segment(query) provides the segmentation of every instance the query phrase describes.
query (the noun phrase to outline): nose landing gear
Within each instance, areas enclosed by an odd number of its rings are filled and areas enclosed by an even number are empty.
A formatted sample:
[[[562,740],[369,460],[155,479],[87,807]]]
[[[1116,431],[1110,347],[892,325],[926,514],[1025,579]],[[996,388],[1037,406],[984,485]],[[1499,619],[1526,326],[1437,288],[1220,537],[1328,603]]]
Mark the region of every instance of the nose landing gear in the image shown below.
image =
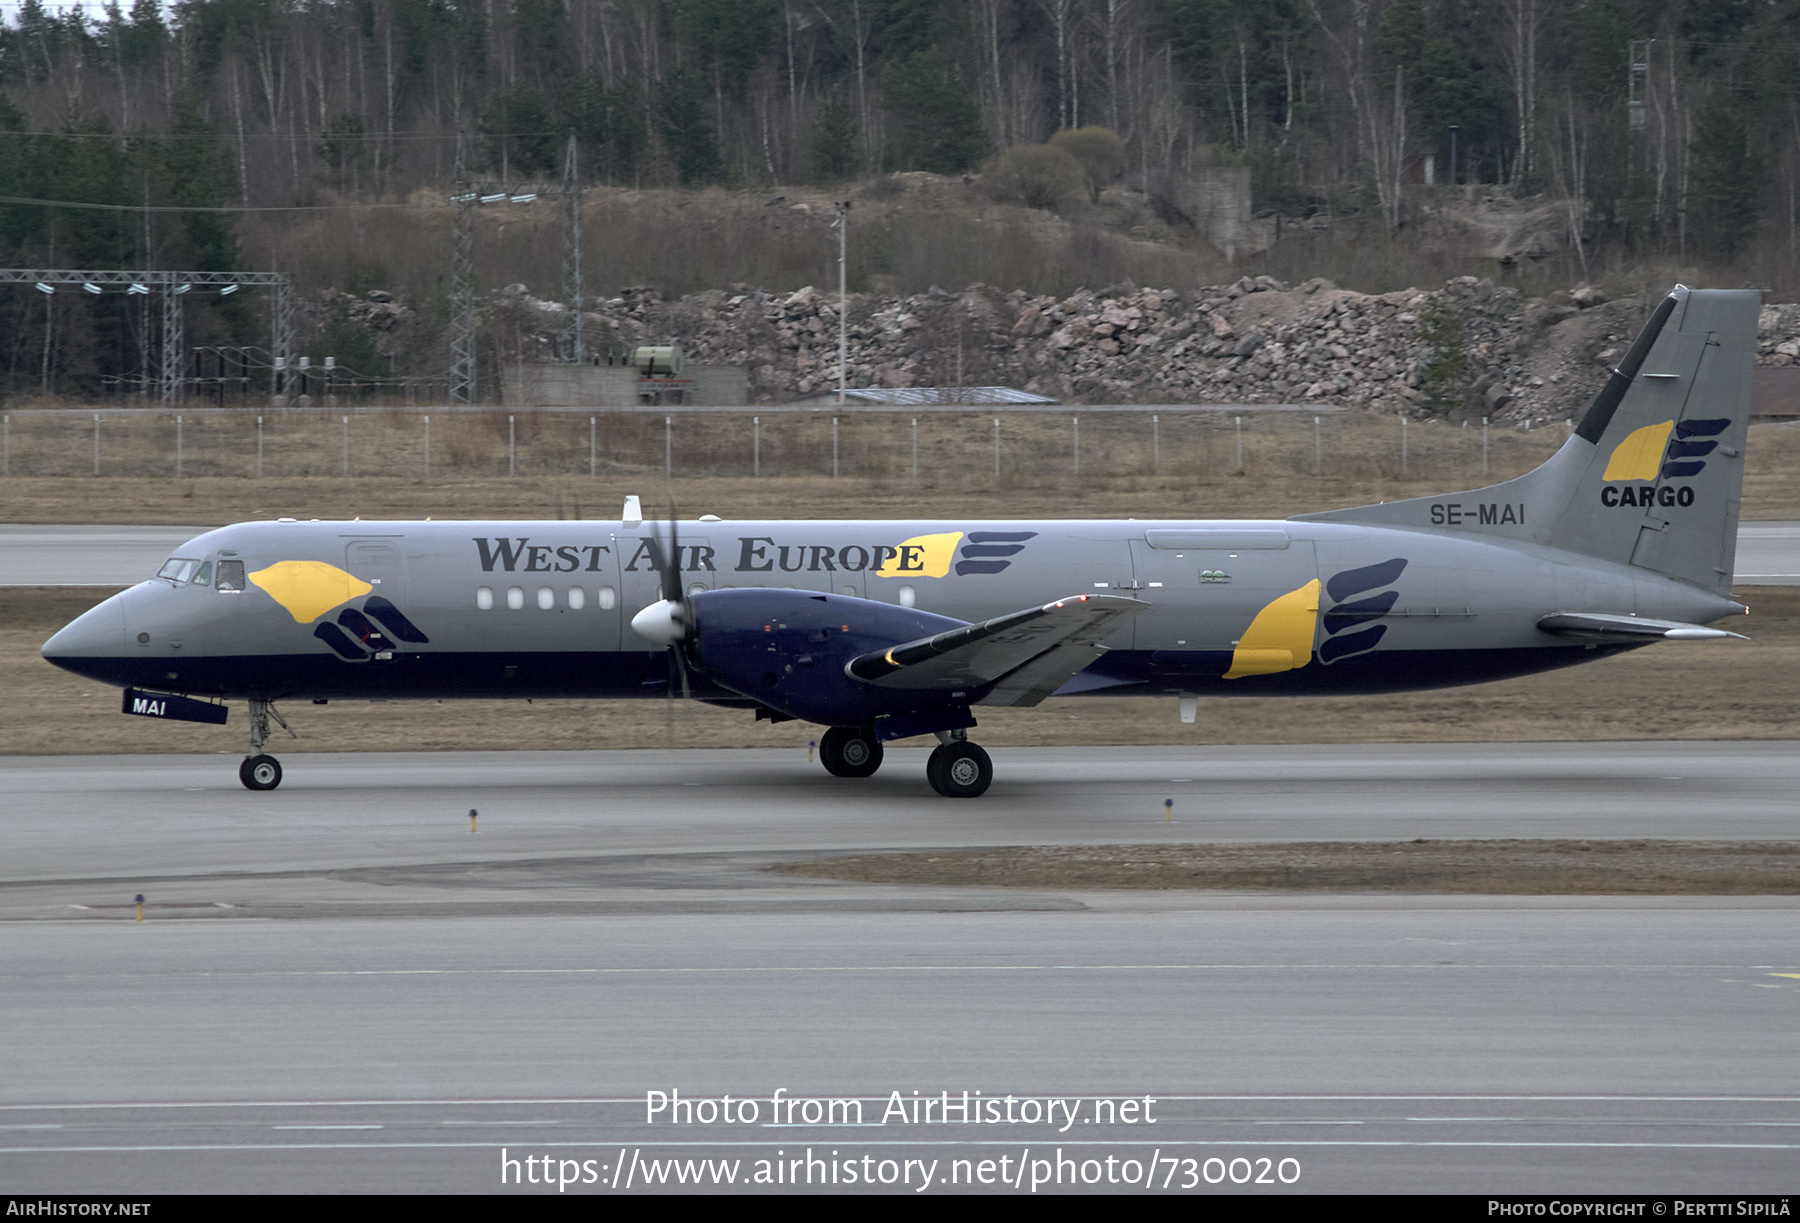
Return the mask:
[[[266,791],[275,789],[280,783],[282,776],[281,766],[275,757],[265,754],[256,754],[245,759],[240,765],[239,779],[246,788],[255,791]]]
[[[269,721],[271,717],[293,737],[297,737],[275,708],[272,701],[252,699],[249,704],[251,754],[240,764],[239,777],[245,788],[254,791],[271,791],[278,787],[282,779],[282,769],[279,760],[263,751],[269,738]]]

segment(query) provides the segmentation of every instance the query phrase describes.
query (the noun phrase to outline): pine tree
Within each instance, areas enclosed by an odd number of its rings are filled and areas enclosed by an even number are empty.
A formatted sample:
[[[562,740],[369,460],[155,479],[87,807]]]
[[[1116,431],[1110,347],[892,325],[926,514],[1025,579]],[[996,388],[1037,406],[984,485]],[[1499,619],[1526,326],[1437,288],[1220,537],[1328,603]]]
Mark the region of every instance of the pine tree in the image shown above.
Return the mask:
[[[918,52],[885,71],[881,87],[898,120],[901,131],[895,158],[900,169],[921,170],[947,175],[965,172],[986,154],[988,143],[976,104],[968,89],[950,74],[935,48]]]
[[[1764,172],[1762,161],[1750,150],[1744,115],[1728,89],[1720,88],[1697,117],[1690,151],[1692,160],[1687,199],[1687,235],[1695,249],[1727,257],[1735,255],[1755,232],[1760,217]]]

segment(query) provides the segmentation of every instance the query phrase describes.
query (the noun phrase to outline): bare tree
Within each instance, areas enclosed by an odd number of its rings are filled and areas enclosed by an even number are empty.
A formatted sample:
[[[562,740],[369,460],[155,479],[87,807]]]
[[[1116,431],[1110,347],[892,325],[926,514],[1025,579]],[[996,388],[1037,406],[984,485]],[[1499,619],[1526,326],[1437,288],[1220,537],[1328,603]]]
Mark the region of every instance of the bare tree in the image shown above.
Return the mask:
[[[1404,74],[1396,73],[1393,105],[1385,106],[1377,99],[1371,73],[1370,43],[1372,16],[1368,0],[1348,0],[1343,7],[1347,12],[1335,26],[1324,17],[1318,0],[1307,0],[1308,6],[1340,65],[1361,149],[1358,160],[1369,164],[1384,219],[1391,230],[1398,227],[1400,174],[1404,153]]]
[[[1051,22],[1056,54],[1057,113],[1058,127],[1064,129],[1079,126],[1079,88],[1074,65],[1076,25],[1079,17],[1076,0],[1036,0],[1037,5]]]
[[[1538,57],[1540,44],[1548,17],[1550,0],[1499,0],[1502,32],[1499,51],[1508,73],[1515,103],[1518,145],[1512,178],[1515,186],[1526,181],[1535,168],[1536,120],[1536,101],[1538,90]]]
[[[1006,87],[1003,60],[1001,27],[1003,18],[1012,0],[977,0],[977,14],[982,35],[984,67],[994,130],[1003,148],[1022,142],[1011,126],[1011,117],[1006,102]]]

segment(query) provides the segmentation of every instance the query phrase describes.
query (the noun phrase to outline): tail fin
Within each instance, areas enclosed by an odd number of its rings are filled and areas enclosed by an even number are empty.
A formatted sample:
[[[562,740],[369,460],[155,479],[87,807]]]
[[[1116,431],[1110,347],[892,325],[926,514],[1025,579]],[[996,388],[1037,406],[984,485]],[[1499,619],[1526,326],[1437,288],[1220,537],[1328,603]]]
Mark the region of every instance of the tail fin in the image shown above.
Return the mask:
[[[1758,290],[1690,290],[1679,286],[1661,303],[1567,442],[1545,465],[1517,479],[1477,490],[1302,516],[1301,520],[1415,527],[1520,539],[1656,572],[1726,595],[1732,582],[1760,298]]]

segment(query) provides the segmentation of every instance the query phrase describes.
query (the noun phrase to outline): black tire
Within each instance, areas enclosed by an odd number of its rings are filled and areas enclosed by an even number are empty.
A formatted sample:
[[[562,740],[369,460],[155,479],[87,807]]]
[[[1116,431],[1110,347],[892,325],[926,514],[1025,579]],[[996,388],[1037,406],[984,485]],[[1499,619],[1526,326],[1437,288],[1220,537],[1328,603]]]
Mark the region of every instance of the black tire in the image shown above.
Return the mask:
[[[980,796],[988,789],[993,777],[992,763],[988,754],[976,744],[965,741],[953,741],[934,750],[928,760],[927,775],[933,789],[942,796],[954,798],[971,798]]]
[[[239,773],[240,780],[245,787],[253,791],[272,791],[280,785],[282,778],[282,769],[277,759],[270,755],[262,754],[246,758],[240,766]]]
[[[850,727],[832,727],[825,732],[820,741],[820,758],[826,770],[834,776],[856,778],[873,776],[881,766],[884,755],[883,745],[869,729]]]

